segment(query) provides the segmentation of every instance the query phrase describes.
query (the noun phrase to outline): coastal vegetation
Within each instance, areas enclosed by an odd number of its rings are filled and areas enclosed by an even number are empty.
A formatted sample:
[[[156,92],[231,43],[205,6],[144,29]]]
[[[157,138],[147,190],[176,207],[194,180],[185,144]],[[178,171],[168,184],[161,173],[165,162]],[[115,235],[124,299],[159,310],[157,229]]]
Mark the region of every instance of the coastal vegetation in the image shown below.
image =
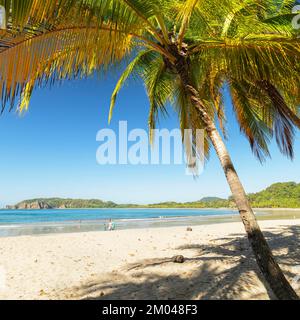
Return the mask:
[[[266,189],[260,192],[251,194],[248,195],[249,200],[253,207],[260,208],[300,208],[300,184],[293,182],[289,182],[287,183],[277,183],[272,185]]]
[[[33,199],[25,200],[15,205],[8,205],[6,209],[70,209],[79,208],[77,209],[84,208],[110,208],[119,207],[116,203],[109,201],[106,202],[101,200],[95,199],[73,199],[51,198],[39,198]]]
[[[33,90],[43,85],[86,76],[99,72],[119,69],[123,72],[112,95],[109,119],[112,115],[118,93],[128,79],[142,79],[149,99],[149,129],[155,128],[160,114],[165,114],[170,105],[177,112],[182,132],[186,129],[204,129],[205,135],[204,148],[187,154],[188,159],[197,154],[209,160],[210,149],[214,149],[219,159],[259,267],[270,288],[277,299],[299,299],[279,267],[257,222],[252,208],[225,144],[227,107],[224,103],[224,87],[230,93],[234,112],[242,133],[247,139],[256,157],[261,161],[270,155],[268,144],[274,138],[281,152],[293,159],[293,145],[296,129],[300,128],[299,110],[300,98],[299,29],[294,28],[291,20],[298,15],[292,11],[295,0],[211,0],[207,1],[197,0],[76,0],[44,1],[30,0],[20,4],[19,0],[1,1],[7,13],[0,40],[0,95],[2,99],[2,111],[9,106],[11,110],[16,104],[21,112],[27,110]],[[195,145],[195,136],[185,140],[186,146]],[[196,171],[191,162],[189,169]]]
[[[110,201],[104,201],[96,199],[72,199],[50,198],[43,198],[27,200],[21,202],[15,205],[7,206],[8,209],[51,209],[100,208],[236,208],[233,198],[224,199],[216,197],[205,197],[198,201],[181,203],[177,202],[166,202],[146,205],[130,204],[120,204]],[[300,208],[300,183],[298,184],[294,182],[288,182],[284,183],[276,183],[261,191],[260,192],[248,194],[248,198],[252,206],[256,208]]]

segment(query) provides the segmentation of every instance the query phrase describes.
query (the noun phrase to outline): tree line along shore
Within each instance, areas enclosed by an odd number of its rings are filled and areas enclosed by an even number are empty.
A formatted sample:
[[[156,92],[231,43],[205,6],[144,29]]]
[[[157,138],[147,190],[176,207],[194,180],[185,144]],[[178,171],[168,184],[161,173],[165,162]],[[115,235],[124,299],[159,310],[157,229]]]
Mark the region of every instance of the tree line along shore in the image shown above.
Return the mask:
[[[15,205],[8,205],[6,209],[58,209],[78,209],[85,208],[90,209],[95,208],[235,208],[234,202],[232,198],[224,199],[216,197],[205,197],[200,200],[192,202],[186,202],[182,203],[178,202],[166,202],[146,205],[130,204],[120,204],[110,201],[104,201],[97,199],[73,199],[51,198],[42,198],[27,200],[25,200]],[[273,184],[260,192],[248,194],[248,198],[252,206],[258,208],[300,208],[300,184],[293,182]]]

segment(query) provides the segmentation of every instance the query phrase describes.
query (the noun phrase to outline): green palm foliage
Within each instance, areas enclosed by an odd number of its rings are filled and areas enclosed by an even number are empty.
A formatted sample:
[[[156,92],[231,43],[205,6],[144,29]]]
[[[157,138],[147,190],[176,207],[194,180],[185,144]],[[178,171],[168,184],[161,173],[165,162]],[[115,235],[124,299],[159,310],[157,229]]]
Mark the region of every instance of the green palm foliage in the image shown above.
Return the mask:
[[[38,86],[74,78],[86,77],[95,72],[106,72],[115,67],[126,67],[112,95],[110,118],[112,114],[119,91],[128,79],[135,78],[142,79],[150,101],[149,127],[154,128],[160,114],[166,113],[169,105],[178,112],[181,130],[205,128],[205,140],[204,156],[208,157],[210,144],[214,146],[230,187],[259,267],[270,287],[278,299],[299,299],[280,269],[260,229],[230,157],[214,123],[215,119],[226,136],[226,112],[224,102],[224,91],[230,92],[236,117],[242,131],[248,140],[254,153],[261,161],[269,155],[268,144],[271,139],[275,138],[281,152],[292,158],[295,129],[300,127],[299,109],[300,97],[299,83],[300,77],[300,32],[292,28],[297,18],[292,0],[103,0],[0,0],[0,5],[4,6],[7,16],[2,20],[0,34],[0,92],[3,110],[16,106],[20,112],[27,110],[32,92]],[[195,134],[191,139],[184,139],[189,160],[191,154],[198,153]],[[188,165],[195,170],[195,162]]]
[[[2,110],[16,106],[21,112],[27,109],[32,92],[36,87],[64,80],[85,77],[95,72],[105,72],[113,67],[126,64],[126,68],[112,95],[110,119],[120,89],[129,78],[139,78],[144,82],[150,102],[149,127],[154,128],[159,115],[166,112],[170,104],[178,113],[182,130],[188,128],[205,128],[202,118],[192,105],[176,68],[179,58],[184,57],[190,67],[190,76],[209,115],[218,119],[221,128],[226,135],[226,112],[224,102],[224,87],[230,92],[236,117],[242,131],[249,141],[254,153],[260,160],[269,155],[268,143],[274,136],[281,151],[292,158],[295,127],[300,128],[300,123],[298,106],[300,102],[300,46],[299,31],[293,30],[291,21],[296,14],[291,12],[295,1],[283,0],[98,0],[26,0],[0,0],[0,4],[6,8],[6,28],[0,31],[0,94],[2,98]],[[206,136],[206,157],[209,151],[209,141]]]

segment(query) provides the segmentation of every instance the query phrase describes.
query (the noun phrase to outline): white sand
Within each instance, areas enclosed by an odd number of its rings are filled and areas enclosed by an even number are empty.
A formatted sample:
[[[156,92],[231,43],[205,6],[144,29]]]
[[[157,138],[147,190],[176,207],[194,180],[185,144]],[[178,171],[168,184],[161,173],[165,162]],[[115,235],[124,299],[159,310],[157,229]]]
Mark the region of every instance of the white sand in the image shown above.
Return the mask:
[[[0,299],[81,299],[85,298],[112,299],[266,299],[270,297],[258,276],[259,274],[247,241],[244,236],[242,223],[227,223],[214,225],[193,227],[193,232],[187,232],[185,227],[177,227],[154,229],[146,229],[106,232],[99,232],[6,238],[0,238]],[[276,256],[291,283],[294,277],[300,274],[300,220],[279,220],[277,221],[264,221],[260,223]],[[168,261],[171,257],[178,254],[186,256],[187,260],[184,264],[176,264]],[[4,287],[3,278],[7,281]],[[294,288],[299,286],[294,282]]]

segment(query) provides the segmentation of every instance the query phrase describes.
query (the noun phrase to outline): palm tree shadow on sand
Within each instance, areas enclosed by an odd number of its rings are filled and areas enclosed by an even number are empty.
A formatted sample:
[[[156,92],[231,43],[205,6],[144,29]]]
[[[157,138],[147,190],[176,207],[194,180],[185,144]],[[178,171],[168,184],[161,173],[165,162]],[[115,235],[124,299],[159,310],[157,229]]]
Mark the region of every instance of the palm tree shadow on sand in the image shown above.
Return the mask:
[[[81,286],[69,289],[72,294],[66,294],[66,298],[79,299],[99,299],[103,300],[132,299],[150,300],[165,299],[188,299],[274,299],[273,293],[262,284],[263,280],[246,237],[240,234],[231,234],[228,238],[213,240],[211,245],[190,244],[175,248],[183,255],[187,257],[185,263],[181,265],[172,263],[170,257],[162,259],[153,258],[126,265],[123,269],[111,274],[110,281],[103,281],[100,277]],[[288,279],[292,282],[295,277],[299,276],[300,262],[300,249],[299,245],[300,231],[300,226],[282,226],[280,232],[275,228],[270,228],[264,233],[279,263]],[[185,265],[189,265],[188,271]],[[298,287],[297,283],[292,284]]]

